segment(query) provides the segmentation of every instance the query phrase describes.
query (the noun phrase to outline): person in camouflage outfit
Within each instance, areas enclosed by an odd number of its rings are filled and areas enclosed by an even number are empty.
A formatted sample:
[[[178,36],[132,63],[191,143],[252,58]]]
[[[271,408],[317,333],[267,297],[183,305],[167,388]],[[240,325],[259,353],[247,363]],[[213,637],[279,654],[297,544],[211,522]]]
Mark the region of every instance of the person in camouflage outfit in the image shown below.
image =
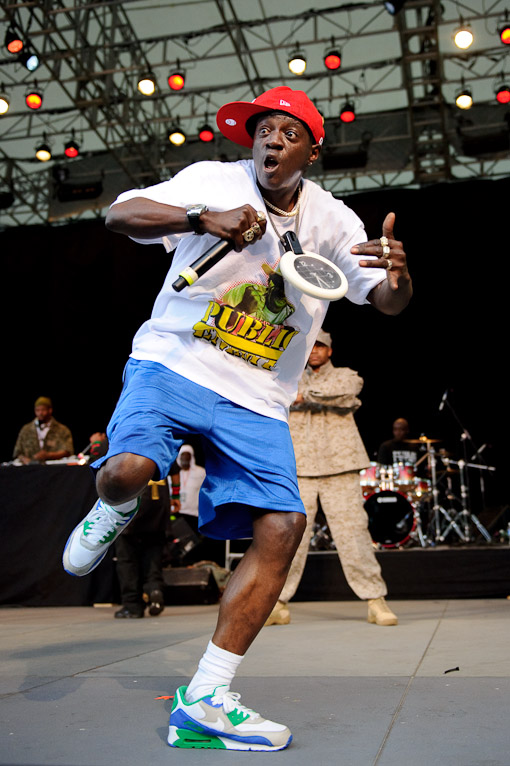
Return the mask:
[[[34,461],[43,463],[48,460],[55,460],[70,456],[74,453],[73,441],[70,429],[56,420],[53,416],[52,401],[46,397],[39,397],[34,404],[35,419],[22,427],[18,435],[14,449],[13,457],[26,464]]]
[[[368,518],[363,506],[359,471],[369,465],[369,459],[352,414],[362,405],[358,397],[364,382],[356,372],[346,367],[336,368],[331,363],[332,346],[331,335],[321,330],[310,355],[307,367],[299,383],[298,396],[291,409],[289,422],[296,458],[299,490],[307,513],[307,527],[293,561],[284,587],[266,625],[290,623],[290,611],[286,603],[294,596],[304,571],[319,500],[333,538],[347,582],[358,597],[368,601],[368,622],[380,625],[395,625],[399,622],[384,600],[387,590],[368,529]]]

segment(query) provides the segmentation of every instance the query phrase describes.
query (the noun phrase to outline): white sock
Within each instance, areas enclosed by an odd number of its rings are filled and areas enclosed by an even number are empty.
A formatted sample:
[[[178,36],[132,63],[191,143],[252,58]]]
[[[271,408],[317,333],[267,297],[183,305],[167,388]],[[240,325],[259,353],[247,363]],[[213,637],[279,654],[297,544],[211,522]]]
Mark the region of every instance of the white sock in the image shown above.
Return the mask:
[[[231,682],[244,655],[238,655],[218,647],[209,640],[207,648],[199,663],[198,669],[187,688],[185,696],[188,702],[194,702],[205,696],[213,694],[216,687],[225,685],[229,688]]]
[[[109,505],[112,509],[118,513],[123,514],[129,513],[130,511],[134,510],[138,501],[138,497],[120,504],[113,505]]]

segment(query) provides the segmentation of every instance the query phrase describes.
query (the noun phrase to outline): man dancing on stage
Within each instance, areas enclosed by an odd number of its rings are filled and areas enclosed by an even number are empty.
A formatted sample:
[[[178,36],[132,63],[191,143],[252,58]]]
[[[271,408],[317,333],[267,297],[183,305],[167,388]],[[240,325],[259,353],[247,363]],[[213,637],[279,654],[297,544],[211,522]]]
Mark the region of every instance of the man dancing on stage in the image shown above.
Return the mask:
[[[336,263],[349,281],[348,299],[358,304],[370,303],[385,314],[397,314],[409,303],[412,288],[402,244],[394,239],[394,213],[387,214],[380,238],[368,242],[361,221],[349,208],[302,175],[318,158],[324,134],[322,117],[305,93],[281,86],[267,91],[251,102],[234,102],[221,107],[216,120],[223,134],[240,145],[253,147],[253,159],[230,163],[200,162],[186,168],[170,180],[146,189],[122,193],[108,213],[106,227],[145,243],[163,243],[167,250],[177,246],[172,264],[150,318],[135,335],[121,396],[108,427],[109,453],[94,464],[99,500],[70,536],[63,555],[64,567],[70,574],[85,575],[101,562],[110,544],[136,513],[139,496],[149,480],[166,476],[186,435],[201,434],[206,460],[206,477],[200,493],[200,526],[202,533],[220,539],[252,537],[251,545],[232,575],[221,601],[216,629],[190,684],[177,690],[171,714],[168,742],[171,746],[249,750],[280,750],[292,739],[288,727],[268,720],[240,704],[239,695],[230,691],[230,684],[243,657],[269,615],[279,595],[305,526],[304,508],[298,493],[294,455],[286,416],[329,303],[309,296],[284,281],[285,316],[260,314],[260,296],[269,295],[283,250],[282,235],[293,230],[305,250],[316,252]],[[180,294],[171,289],[178,274],[219,239],[231,241],[234,250]],[[240,285],[252,285],[249,302],[227,301]]]

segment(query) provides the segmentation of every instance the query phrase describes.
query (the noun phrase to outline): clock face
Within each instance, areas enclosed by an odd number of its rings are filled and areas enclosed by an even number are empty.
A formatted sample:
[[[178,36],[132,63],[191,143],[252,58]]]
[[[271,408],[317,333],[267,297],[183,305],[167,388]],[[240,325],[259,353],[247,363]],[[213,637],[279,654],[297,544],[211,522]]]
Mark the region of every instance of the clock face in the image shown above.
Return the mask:
[[[331,290],[339,288],[342,282],[341,277],[336,270],[322,260],[309,255],[300,255],[295,258],[294,263],[294,268],[299,275],[309,283],[318,287]]]

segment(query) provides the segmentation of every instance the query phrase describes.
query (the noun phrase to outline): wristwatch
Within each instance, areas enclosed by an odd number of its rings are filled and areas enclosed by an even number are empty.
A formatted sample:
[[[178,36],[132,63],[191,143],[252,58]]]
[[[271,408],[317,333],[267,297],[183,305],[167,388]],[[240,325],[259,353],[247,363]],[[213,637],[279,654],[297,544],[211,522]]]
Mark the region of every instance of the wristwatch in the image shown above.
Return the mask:
[[[188,221],[194,233],[198,235],[202,235],[205,233],[200,230],[200,217],[203,213],[208,211],[208,207],[204,204],[193,204],[187,206],[186,209]]]

